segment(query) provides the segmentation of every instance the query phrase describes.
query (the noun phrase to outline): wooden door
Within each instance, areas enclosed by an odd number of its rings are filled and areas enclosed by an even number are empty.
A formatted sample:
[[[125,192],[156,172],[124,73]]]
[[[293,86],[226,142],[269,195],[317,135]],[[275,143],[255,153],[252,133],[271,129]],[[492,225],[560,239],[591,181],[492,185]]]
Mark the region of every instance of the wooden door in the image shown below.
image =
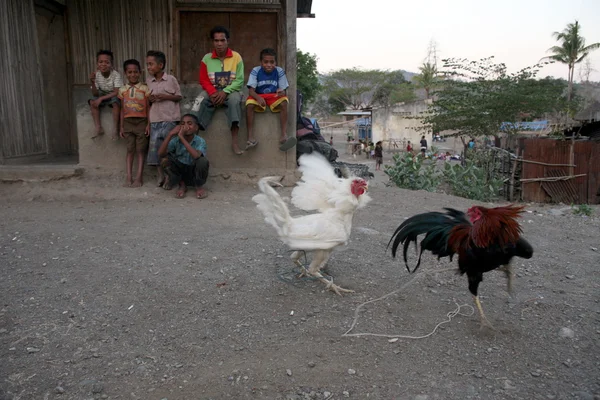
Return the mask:
[[[38,40],[45,116],[46,120],[46,127],[48,139],[49,153],[53,155],[61,155],[77,153],[77,139],[71,126],[70,97],[68,78],[67,50],[65,40],[66,35],[64,13],[59,9],[55,8],[51,10],[45,7],[35,6],[35,16]]]
[[[212,50],[212,41],[209,35],[210,31],[214,26],[221,25],[227,28],[230,32],[229,47],[240,53],[244,61],[245,71],[245,82],[251,69],[260,64],[259,55],[261,50],[268,47],[276,49],[279,43],[277,27],[277,12],[219,12],[181,11],[179,15],[179,78],[182,83],[198,83],[200,61],[204,55]],[[285,59],[284,55],[278,58]]]

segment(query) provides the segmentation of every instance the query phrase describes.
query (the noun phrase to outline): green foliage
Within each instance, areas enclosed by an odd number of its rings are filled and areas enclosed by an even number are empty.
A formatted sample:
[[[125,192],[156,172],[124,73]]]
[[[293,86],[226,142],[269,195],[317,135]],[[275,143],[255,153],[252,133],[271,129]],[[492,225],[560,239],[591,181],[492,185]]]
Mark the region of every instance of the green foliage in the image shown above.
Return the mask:
[[[314,100],[321,89],[321,86],[319,82],[317,68],[317,57],[315,55],[297,50],[297,90],[302,93],[304,103],[309,103]]]
[[[435,100],[423,119],[426,128],[438,132],[445,130],[455,130],[454,136],[498,136],[502,123],[541,116],[549,112],[567,110],[567,100],[563,94],[566,88],[564,81],[549,78],[538,80],[534,79],[541,65],[526,68],[516,73],[509,74],[505,64],[495,64],[491,57],[477,61],[470,61],[463,59],[452,59],[444,60],[443,81],[435,92]],[[518,132],[518,126],[510,125],[505,130],[510,134]]]
[[[378,105],[387,106],[399,101],[409,101],[414,99],[414,92],[411,85],[404,78],[402,71],[363,70],[357,68],[337,70],[323,76],[324,90],[328,97],[330,106],[337,111],[341,111],[345,109],[352,109],[356,110],[368,108]]]
[[[581,215],[590,216],[593,214],[593,208],[586,204],[581,204],[579,205],[571,205],[572,211],[573,209],[573,214],[577,215]]]
[[[449,185],[452,194],[461,197],[482,201],[490,201],[498,197],[500,189],[502,188],[503,182],[501,179],[491,178],[485,168],[479,167],[471,160],[467,159],[465,167],[459,164],[446,163],[443,172],[444,181]]]
[[[435,162],[428,165],[423,164],[423,158],[418,156],[414,156],[410,153],[403,153],[393,155],[393,165],[385,165],[385,172],[393,183],[402,188],[414,190],[418,190],[435,191],[440,182],[440,177],[435,170]]]
[[[473,153],[464,166],[459,163],[445,162],[441,174],[436,169],[436,162],[425,164],[423,158],[409,153],[396,154],[393,158],[393,165],[385,165],[385,172],[396,186],[407,189],[435,191],[441,182],[447,184],[452,195],[458,196],[481,201],[491,201],[497,197],[503,185],[503,180],[495,176],[494,161],[491,151],[470,151]]]

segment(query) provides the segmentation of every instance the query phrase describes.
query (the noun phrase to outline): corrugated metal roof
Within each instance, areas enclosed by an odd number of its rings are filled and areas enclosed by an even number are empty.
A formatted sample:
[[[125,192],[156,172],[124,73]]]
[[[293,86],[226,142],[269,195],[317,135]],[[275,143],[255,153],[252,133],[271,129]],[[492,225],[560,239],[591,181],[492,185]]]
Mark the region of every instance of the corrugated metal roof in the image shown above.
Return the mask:
[[[346,111],[338,113],[338,115],[351,116],[359,116],[361,115],[368,116],[372,115],[370,111],[364,111],[354,110],[352,111]]]
[[[520,131],[540,131],[548,128],[548,123],[547,119],[542,121],[520,122],[513,123],[511,122],[503,122],[501,125],[500,130],[503,131],[507,130],[508,128],[512,129],[516,129]]]

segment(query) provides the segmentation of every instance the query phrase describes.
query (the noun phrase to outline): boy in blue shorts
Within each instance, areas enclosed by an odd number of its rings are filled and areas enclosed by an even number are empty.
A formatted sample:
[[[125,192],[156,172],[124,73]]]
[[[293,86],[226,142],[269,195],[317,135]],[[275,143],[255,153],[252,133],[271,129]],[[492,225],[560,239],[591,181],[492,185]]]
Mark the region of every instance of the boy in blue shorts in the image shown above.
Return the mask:
[[[246,102],[247,130],[248,136],[247,149],[257,146],[258,142],[253,135],[253,130],[254,112],[266,112],[267,105],[273,113],[280,113],[281,132],[280,141],[280,150],[286,151],[292,148],[296,145],[297,140],[295,136],[287,137],[287,110],[288,100],[285,91],[289,86],[284,70],[280,67],[276,66],[276,51],[270,48],[265,48],[260,53],[261,65],[253,68],[250,74],[247,86],[249,90],[249,96]]]

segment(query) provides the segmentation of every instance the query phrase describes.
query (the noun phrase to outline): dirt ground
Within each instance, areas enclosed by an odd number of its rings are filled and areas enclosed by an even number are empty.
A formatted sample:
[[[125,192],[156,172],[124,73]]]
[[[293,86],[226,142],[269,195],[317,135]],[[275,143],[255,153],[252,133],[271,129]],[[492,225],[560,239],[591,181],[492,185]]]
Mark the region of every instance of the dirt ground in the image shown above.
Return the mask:
[[[515,260],[515,296],[507,297],[503,273],[490,271],[480,287],[483,306],[496,332],[480,331],[477,315],[470,315],[472,302],[465,278],[443,269],[456,265],[427,256],[417,274],[411,274],[385,250],[393,230],[408,216],[445,207],[468,208],[472,201],[437,193],[413,192],[385,186],[384,172],[377,172],[369,191],[374,201],[356,214],[350,244],[334,254],[327,269],[337,284],[357,291],[340,298],[313,281],[289,280],[292,265],[287,250],[250,201],[257,188],[212,181],[207,199],[173,199],[173,194],[147,185],[140,189],[122,189],[119,182],[75,180],[37,184],[0,185],[3,204],[0,222],[0,399],[170,399],[473,399],[600,399],[599,206],[593,217],[575,216],[567,206],[529,204],[522,222],[526,237],[536,249],[532,260]],[[354,323],[357,306],[396,291],[391,296],[362,306],[352,333],[419,336],[428,334],[461,304],[460,313],[424,339],[344,335]],[[290,187],[280,192],[289,197]]]

